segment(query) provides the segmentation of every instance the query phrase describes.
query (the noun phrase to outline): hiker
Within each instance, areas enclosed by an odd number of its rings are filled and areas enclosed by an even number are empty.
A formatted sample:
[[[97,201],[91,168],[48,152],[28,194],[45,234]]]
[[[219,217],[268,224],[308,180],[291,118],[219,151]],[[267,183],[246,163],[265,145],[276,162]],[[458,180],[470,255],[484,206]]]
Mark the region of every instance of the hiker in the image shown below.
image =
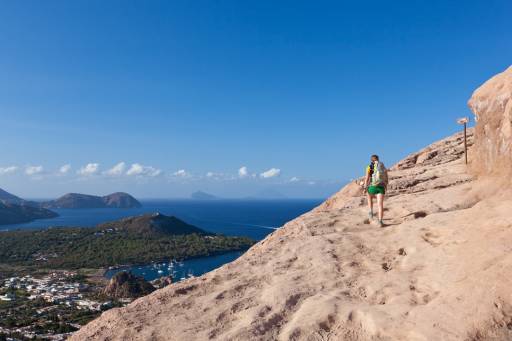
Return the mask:
[[[367,194],[370,220],[374,218],[373,207],[373,201],[374,197],[377,197],[378,209],[378,222],[380,227],[383,227],[383,211],[384,197],[388,181],[387,171],[383,163],[379,161],[379,157],[376,155],[372,155],[370,165],[367,166],[366,170],[366,174],[364,182],[364,189]]]

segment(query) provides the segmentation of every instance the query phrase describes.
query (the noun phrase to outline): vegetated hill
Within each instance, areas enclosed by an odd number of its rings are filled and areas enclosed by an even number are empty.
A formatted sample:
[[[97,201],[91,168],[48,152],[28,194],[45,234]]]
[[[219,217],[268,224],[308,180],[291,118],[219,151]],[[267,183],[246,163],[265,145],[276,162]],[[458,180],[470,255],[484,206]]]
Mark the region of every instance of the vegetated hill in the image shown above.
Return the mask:
[[[98,228],[103,229],[115,229],[121,231],[126,231],[139,234],[164,234],[179,235],[195,233],[200,234],[210,234],[205,231],[195,226],[188,224],[181,220],[173,216],[167,216],[157,212],[158,213],[151,213],[133,217],[124,218],[117,221],[109,222],[98,225]]]
[[[474,134],[470,129],[469,169],[464,162],[463,135],[458,133],[409,156],[391,168],[383,229],[368,219],[368,211],[361,188],[353,182],[315,209],[288,223],[254,246],[234,262],[199,277],[167,286],[120,309],[109,310],[74,334],[70,340],[375,340],[512,340],[510,325],[512,318],[512,195],[509,189],[512,176],[512,67],[505,72],[493,78],[474,93],[469,105],[478,117]]]
[[[32,221],[38,219],[53,218],[59,215],[54,212],[47,209],[21,204],[23,205],[19,205],[0,201],[0,225],[24,223]]]
[[[130,264],[141,264],[172,259],[184,259],[192,257],[207,256],[232,251],[238,251],[245,250],[255,242],[250,239],[243,237],[234,237],[209,234],[174,217],[169,217],[159,214],[154,214],[123,219],[118,221],[99,225],[94,228],[75,228],[67,227],[51,228],[40,230],[20,230],[0,232],[0,264],[8,264],[12,266],[33,266],[58,269],[98,268]]]
[[[197,191],[191,194],[191,198],[197,200],[212,200],[217,199],[217,197],[211,194],[201,191]]]
[[[47,208],[70,208],[74,209],[81,208],[134,208],[141,207],[141,203],[132,196],[126,193],[121,192],[117,192],[104,196],[98,196],[75,193],[68,193],[57,199],[41,203],[41,206]]]

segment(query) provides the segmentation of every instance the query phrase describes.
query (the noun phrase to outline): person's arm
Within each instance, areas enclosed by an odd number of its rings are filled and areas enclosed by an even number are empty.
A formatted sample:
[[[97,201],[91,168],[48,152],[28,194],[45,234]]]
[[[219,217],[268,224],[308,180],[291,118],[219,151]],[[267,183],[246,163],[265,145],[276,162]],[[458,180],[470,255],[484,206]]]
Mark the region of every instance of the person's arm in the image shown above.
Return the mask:
[[[367,168],[364,182],[364,188],[368,188],[370,181],[370,173]]]

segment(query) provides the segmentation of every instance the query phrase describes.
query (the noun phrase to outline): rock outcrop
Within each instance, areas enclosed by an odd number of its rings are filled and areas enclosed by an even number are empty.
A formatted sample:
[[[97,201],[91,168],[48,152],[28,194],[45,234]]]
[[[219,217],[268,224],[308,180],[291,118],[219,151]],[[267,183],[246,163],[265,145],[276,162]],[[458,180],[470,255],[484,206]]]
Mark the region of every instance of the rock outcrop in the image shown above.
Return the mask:
[[[163,276],[154,280],[153,279],[150,283],[156,288],[158,288],[160,289],[172,284],[173,282],[173,277],[169,275],[170,276]]]
[[[133,275],[132,272],[120,271],[111,278],[108,284],[103,291],[106,296],[114,298],[135,298],[143,296],[148,294],[154,291],[155,287],[148,282],[144,280],[144,278]]]
[[[512,340],[512,198],[487,196],[484,200],[472,194],[480,185],[464,163],[462,134],[458,133],[409,156],[390,169],[389,195],[386,199],[385,227],[381,228],[367,219],[367,210],[362,192],[357,182],[351,183],[320,206],[288,223],[257,244],[235,261],[202,276],[175,283],[137,300],[124,308],[110,310],[75,334],[71,340],[466,340]],[[492,117],[505,112],[495,109],[510,106],[489,91],[488,102],[469,102],[479,115],[473,146],[469,153],[471,163],[480,158],[492,164],[499,164],[502,152],[507,152],[505,119]],[[494,167],[479,169],[481,175],[491,174]],[[488,92],[477,90],[475,99]],[[469,141],[473,144],[473,130]]]
[[[468,103],[469,106],[474,113],[477,121],[476,127],[475,138],[476,142],[475,155],[472,166],[473,170],[480,175],[491,175],[506,176],[510,177],[512,174],[512,66],[503,72],[491,78],[475,91]]]

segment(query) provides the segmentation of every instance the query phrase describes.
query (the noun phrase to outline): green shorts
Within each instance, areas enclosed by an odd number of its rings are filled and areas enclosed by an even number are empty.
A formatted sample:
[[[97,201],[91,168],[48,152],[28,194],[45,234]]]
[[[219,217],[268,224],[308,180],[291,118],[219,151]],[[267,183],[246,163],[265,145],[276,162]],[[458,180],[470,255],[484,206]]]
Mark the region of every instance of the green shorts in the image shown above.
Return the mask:
[[[385,194],[385,188],[382,186],[369,186],[368,189],[368,193],[371,195],[381,194]]]

